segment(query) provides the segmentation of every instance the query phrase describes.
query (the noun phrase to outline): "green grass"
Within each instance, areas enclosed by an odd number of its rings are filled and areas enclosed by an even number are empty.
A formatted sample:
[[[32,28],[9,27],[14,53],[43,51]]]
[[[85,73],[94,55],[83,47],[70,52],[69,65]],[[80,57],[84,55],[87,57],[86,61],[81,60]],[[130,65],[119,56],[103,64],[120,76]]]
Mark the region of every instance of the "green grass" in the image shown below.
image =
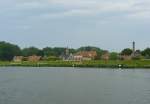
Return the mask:
[[[121,68],[150,68],[150,60],[133,60],[127,61],[115,60],[105,61],[101,60],[99,61],[84,61],[80,62],[68,61],[47,61],[31,62],[26,62],[28,61],[20,62],[6,62],[2,61],[0,62],[0,66],[19,66],[34,67],[74,67],[72,66],[77,67],[99,67],[114,68],[118,68],[120,64],[121,66],[122,64]]]

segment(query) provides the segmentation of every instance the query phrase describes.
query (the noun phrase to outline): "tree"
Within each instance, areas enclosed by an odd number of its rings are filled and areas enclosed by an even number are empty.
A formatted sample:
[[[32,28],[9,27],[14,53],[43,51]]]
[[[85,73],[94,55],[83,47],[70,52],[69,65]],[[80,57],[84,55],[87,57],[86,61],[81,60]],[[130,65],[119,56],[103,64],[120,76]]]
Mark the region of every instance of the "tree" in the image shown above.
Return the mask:
[[[124,49],[121,53],[121,55],[131,55],[132,54],[132,50],[129,48]]]
[[[54,56],[55,54],[52,48],[48,47],[44,48],[43,49],[44,56]]]
[[[150,59],[150,48],[146,48],[146,49],[142,51],[142,54],[145,58]]]
[[[117,60],[118,58],[118,53],[114,52],[111,52],[110,55],[110,60]]]
[[[69,52],[73,54],[76,53],[76,50],[72,48],[68,50],[70,51]]]
[[[54,55],[58,57],[63,53],[65,53],[66,48],[58,47],[54,47],[56,48],[53,48]]]
[[[16,45],[4,42],[0,42],[0,60],[4,61],[8,61],[12,60],[14,56],[21,55],[21,51],[19,47]]]
[[[86,47],[81,47],[76,50],[78,51],[102,51],[100,48],[92,46],[84,46]]]
[[[22,55],[25,56],[30,56],[34,55],[43,56],[43,51],[37,48],[33,47],[28,47],[30,48],[24,48],[22,51]]]

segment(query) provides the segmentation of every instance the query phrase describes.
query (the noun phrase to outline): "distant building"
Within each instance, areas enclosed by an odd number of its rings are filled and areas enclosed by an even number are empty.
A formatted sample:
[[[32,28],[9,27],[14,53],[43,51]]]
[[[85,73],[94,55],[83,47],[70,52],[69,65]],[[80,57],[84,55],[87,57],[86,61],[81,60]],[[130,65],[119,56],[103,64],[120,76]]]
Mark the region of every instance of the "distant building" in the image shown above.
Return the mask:
[[[110,56],[109,52],[108,51],[104,51],[101,57],[102,60],[109,60]]]
[[[25,57],[21,56],[14,56],[13,61],[15,62],[19,62],[23,61],[23,58]]]
[[[97,52],[95,51],[81,51],[74,54],[70,53],[69,54],[69,50],[70,49],[66,48],[65,53],[60,56],[60,58],[64,60],[65,61],[76,61],[89,60],[94,60],[97,56]]]
[[[142,56],[140,50],[136,50],[135,47],[135,42],[133,42],[132,46],[133,44],[132,48],[133,46],[132,51],[133,51],[131,55],[131,56],[133,59],[140,58]]]
[[[118,57],[122,60],[131,60],[132,59],[131,55],[121,55]]]
[[[80,60],[94,60],[97,56],[97,52],[95,51],[82,51],[80,52],[79,52],[74,55],[74,59],[77,60],[77,59]]]
[[[83,60],[83,56],[79,55],[74,55],[73,58],[74,61],[82,61]]]
[[[42,57],[40,56],[32,55],[34,56],[29,56],[27,60],[31,62],[35,62],[40,61]]]
[[[61,53],[63,54],[59,57],[64,61],[69,61],[73,60],[73,54],[69,52],[69,50],[70,49],[66,48],[64,53]]]
[[[140,50],[137,50],[131,55],[132,59],[140,59],[142,56]]]
[[[135,42],[133,42],[133,50],[132,48],[134,54],[135,52]]]
[[[123,60],[129,60],[136,59],[140,59],[142,55],[141,54],[140,50],[136,50],[135,43],[134,41],[132,44],[132,54],[130,55],[120,55],[119,58]]]
[[[135,55],[135,42],[133,42],[132,45],[132,52],[131,56],[134,57]]]

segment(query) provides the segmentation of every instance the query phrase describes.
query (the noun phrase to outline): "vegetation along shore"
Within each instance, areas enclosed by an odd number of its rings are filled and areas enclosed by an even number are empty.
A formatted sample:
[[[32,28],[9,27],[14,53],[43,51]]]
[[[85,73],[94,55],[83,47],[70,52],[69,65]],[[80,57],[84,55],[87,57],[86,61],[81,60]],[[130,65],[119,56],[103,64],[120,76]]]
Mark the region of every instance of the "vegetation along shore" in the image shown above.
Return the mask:
[[[15,66],[28,67],[83,67],[104,68],[150,68],[150,60],[132,60],[128,61],[118,60],[113,60],[105,61],[101,60],[99,61],[84,61],[80,62],[72,61],[47,61],[31,62],[26,61],[24,62],[11,62],[1,61],[0,64],[1,67]]]
[[[66,47],[57,47],[51,48],[53,47],[48,47],[41,49],[39,49],[35,47],[30,47],[22,49],[18,46],[10,43],[4,42],[0,42],[0,66],[24,66],[29,67],[27,66],[34,67],[97,67],[116,68],[150,68],[150,48],[147,48],[143,50],[137,49],[136,50],[135,43],[135,42],[132,43],[132,47],[123,49],[121,52],[109,52],[111,51],[101,49],[97,47],[89,46],[81,47],[77,49],[70,48]]]

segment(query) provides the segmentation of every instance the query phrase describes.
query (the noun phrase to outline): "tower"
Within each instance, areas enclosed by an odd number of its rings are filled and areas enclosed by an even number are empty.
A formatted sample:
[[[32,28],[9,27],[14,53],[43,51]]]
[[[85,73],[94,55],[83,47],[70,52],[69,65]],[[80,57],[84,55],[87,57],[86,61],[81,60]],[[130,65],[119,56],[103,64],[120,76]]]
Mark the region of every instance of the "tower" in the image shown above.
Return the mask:
[[[133,40],[133,50],[132,50],[134,54],[135,52],[135,42]]]
[[[69,51],[68,46],[65,51],[65,54],[68,55],[69,55]]]

